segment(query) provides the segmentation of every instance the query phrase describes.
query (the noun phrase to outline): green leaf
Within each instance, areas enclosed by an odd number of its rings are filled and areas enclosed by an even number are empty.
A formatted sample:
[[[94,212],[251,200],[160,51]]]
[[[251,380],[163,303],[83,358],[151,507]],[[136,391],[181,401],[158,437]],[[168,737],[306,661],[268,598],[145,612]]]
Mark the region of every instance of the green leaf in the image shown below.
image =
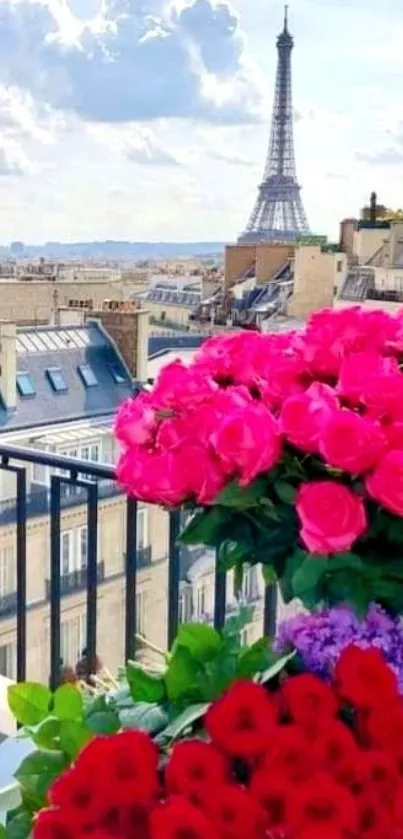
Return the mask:
[[[60,747],[59,740],[61,721],[55,717],[49,717],[37,726],[28,729],[28,734],[38,748],[49,750],[59,750]]]
[[[6,835],[6,830],[4,826],[0,824],[0,839],[6,839],[7,833]]]
[[[283,567],[282,573],[279,577],[279,583],[282,597],[286,605],[294,599],[293,579],[294,575],[305,559],[307,555],[305,552],[298,548],[286,557]]]
[[[174,740],[192,728],[193,724],[205,715],[211,703],[196,703],[191,705],[190,705],[180,714],[163,730],[162,735],[165,739]]]
[[[329,561],[327,557],[307,554],[305,558],[293,575],[292,582],[294,597],[298,598],[309,608],[314,607],[320,598],[319,587],[329,567]]]
[[[344,570],[355,570],[361,572],[365,572],[366,567],[359,555],[349,552],[344,552],[346,553],[335,554],[330,557],[327,571],[331,573]]]
[[[296,655],[296,651],[294,649],[292,652],[281,657],[257,678],[257,681],[262,684],[266,684],[276,677],[285,669],[287,665]]]
[[[242,541],[234,541],[234,539],[225,539],[220,544],[218,548],[218,561],[222,570],[229,570],[233,568],[242,568],[243,563],[247,560],[250,555],[250,549],[249,544]]]
[[[210,508],[206,508],[194,515],[181,533],[179,540],[183,545],[206,545],[215,546],[220,543],[222,537],[223,527],[228,521],[228,513],[222,508],[215,506]]]
[[[54,715],[63,720],[76,720],[81,718],[83,714],[83,702],[82,695],[78,688],[71,684],[62,684],[56,691],[53,698],[53,711]]]
[[[290,505],[294,504],[297,492],[297,489],[289,483],[285,481],[278,480],[274,482],[274,489],[277,495],[282,502]]]
[[[125,709],[119,712],[120,725],[124,729],[138,729],[152,734],[156,734],[166,727],[168,720],[168,713],[156,703],[139,702],[131,709]]]
[[[236,675],[241,678],[250,678],[260,671],[265,671],[273,661],[273,655],[270,649],[268,638],[260,638],[253,644],[245,649],[241,650],[236,667]]]
[[[182,624],[179,628],[176,639],[173,646],[173,652],[179,648],[185,648],[197,662],[205,662],[209,661],[219,654],[223,644],[223,640],[219,632],[207,624],[201,623],[197,624],[188,623],[190,624]]]
[[[267,482],[265,478],[260,477],[247,486],[242,488],[236,481],[231,482],[220,494],[213,503],[220,506],[238,509],[246,509],[256,507],[259,503],[262,497],[267,494]]]
[[[26,812],[21,812],[7,824],[6,832],[5,834],[8,839],[27,839],[31,836],[32,822],[32,817]]]
[[[83,723],[75,720],[63,720],[61,724],[60,739],[60,744],[63,751],[72,761],[84,747],[92,738],[92,734]]]
[[[86,721],[86,725],[90,732],[97,734],[113,734],[118,732],[120,728],[120,723],[118,715],[113,710],[107,710],[105,711],[97,711],[87,716]]]
[[[65,755],[61,752],[38,750],[29,755],[23,760],[16,773],[15,777],[24,791],[25,791],[38,802],[37,809],[40,809],[44,805],[48,789],[52,783],[65,769],[68,765]]]
[[[186,647],[178,647],[175,651],[172,657],[165,675],[165,682],[167,693],[169,700],[174,702],[187,695],[199,692],[198,685],[198,679],[200,672],[200,665]]]
[[[128,664],[126,668],[126,674],[130,689],[131,695],[136,702],[157,703],[162,701],[165,695],[165,685],[163,677],[152,675],[144,671],[141,667],[134,664]]]
[[[23,725],[36,725],[44,720],[48,714],[52,695],[51,691],[45,686],[41,684],[25,682],[9,686],[7,693],[9,707],[12,713],[18,722]]]

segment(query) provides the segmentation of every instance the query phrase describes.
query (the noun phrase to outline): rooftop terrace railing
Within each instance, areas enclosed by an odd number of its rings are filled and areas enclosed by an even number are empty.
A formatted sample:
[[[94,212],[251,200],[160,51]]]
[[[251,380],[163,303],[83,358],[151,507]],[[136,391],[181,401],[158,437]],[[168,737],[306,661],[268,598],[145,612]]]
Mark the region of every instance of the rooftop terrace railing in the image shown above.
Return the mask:
[[[0,621],[12,611],[16,612],[17,634],[17,681],[23,681],[26,677],[27,646],[27,519],[30,513],[30,495],[27,491],[27,469],[33,464],[47,466],[52,470],[47,511],[50,518],[49,539],[50,577],[47,583],[47,593],[50,603],[50,685],[56,687],[60,679],[61,625],[61,600],[77,583],[86,593],[86,631],[87,647],[86,662],[89,675],[94,672],[97,659],[97,607],[98,585],[105,578],[105,567],[98,562],[98,501],[103,498],[102,489],[106,482],[117,482],[113,466],[80,460],[20,447],[0,446],[0,469],[15,475],[16,481],[13,521],[16,525],[16,592],[8,599],[0,599]],[[133,659],[136,654],[136,604],[137,570],[151,564],[151,549],[138,548],[137,517],[137,501],[127,497],[124,563],[125,587],[125,659]],[[81,503],[86,505],[87,547],[86,568],[79,580],[65,579],[61,564],[61,516],[67,489]],[[181,511],[169,512],[167,610],[167,647],[171,646],[177,631],[179,619],[179,593],[181,548],[178,541],[181,525]],[[226,575],[216,560],[214,574],[214,626],[222,629],[226,615]],[[268,635],[273,634],[276,617],[276,589],[270,585],[265,588],[263,630]],[[1,518],[0,507],[0,525],[5,523]]]

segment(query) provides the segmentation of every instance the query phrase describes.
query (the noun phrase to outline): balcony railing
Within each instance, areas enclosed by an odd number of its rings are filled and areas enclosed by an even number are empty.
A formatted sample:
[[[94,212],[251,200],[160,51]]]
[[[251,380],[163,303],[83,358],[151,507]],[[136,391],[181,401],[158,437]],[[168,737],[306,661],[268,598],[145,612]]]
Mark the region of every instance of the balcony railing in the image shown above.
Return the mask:
[[[81,590],[86,588],[88,579],[87,566],[82,567],[61,575],[60,584],[61,595],[64,596]],[[105,578],[105,565],[103,561],[97,564],[97,582],[102,582]],[[47,579],[46,582],[46,596],[49,601],[51,595],[51,580]]]
[[[33,464],[45,466],[52,470],[47,511],[50,519],[49,531],[50,579],[48,585],[48,596],[50,603],[50,685],[57,686],[60,677],[61,623],[61,598],[66,593],[66,583],[61,572],[61,514],[66,499],[79,498],[79,503],[87,506],[86,520],[88,551],[85,578],[81,580],[86,593],[86,628],[87,650],[86,660],[89,674],[94,671],[97,658],[97,607],[99,575],[98,554],[98,503],[107,482],[116,482],[114,467],[24,448],[0,445],[0,468],[16,477],[16,494],[14,519],[16,527],[17,592],[10,597],[16,611],[17,635],[17,679],[22,682],[26,677],[27,643],[27,522],[30,508],[30,496],[27,492],[27,468]],[[151,547],[138,550],[137,513],[137,502],[129,497],[126,501],[126,523],[124,564],[125,586],[125,659],[134,659],[136,652],[137,600],[136,595],[138,570],[151,562]],[[178,540],[182,517],[180,511],[169,512],[167,607],[167,647],[171,646],[177,632],[179,617],[179,591],[181,550]],[[214,573],[214,624],[218,629],[224,625],[226,613],[226,574],[216,562]],[[275,626],[276,608],[276,589],[268,584],[265,591],[263,629],[266,634],[271,635]]]
[[[0,597],[0,618],[4,618],[9,616],[15,613],[17,604],[17,593],[18,592],[14,591]]]
[[[51,488],[32,485],[26,496],[26,515],[28,518],[45,516],[50,514],[51,506]],[[81,505],[86,502],[87,495],[86,488],[80,485],[61,485],[60,493],[60,501],[62,509]],[[16,523],[16,511],[17,509],[15,497],[7,500],[0,501],[0,526],[14,524]],[[100,480],[98,483],[98,498],[101,500],[124,494],[121,488],[114,480]],[[86,477],[92,475],[92,471],[88,468]]]

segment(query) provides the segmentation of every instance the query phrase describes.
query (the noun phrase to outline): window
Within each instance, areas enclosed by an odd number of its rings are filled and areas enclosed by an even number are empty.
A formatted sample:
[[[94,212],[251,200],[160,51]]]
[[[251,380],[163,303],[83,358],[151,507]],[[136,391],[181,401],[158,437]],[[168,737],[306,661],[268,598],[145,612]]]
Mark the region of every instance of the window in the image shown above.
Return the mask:
[[[78,370],[81,378],[86,388],[91,388],[99,385],[98,380],[92,368],[88,365],[79,365]]]
[[[100,458],[100,447],[99,443],[93,443],[93,444],[82,447],[80,451],[79,455],[82,460],[95,462],[99,462]]]
[[[55,392],[64,392],[68,390],[67,385],[64,378],[60,368],[50,368],[46,370],[46,374],[50,382],[52,387]]]
[[[342,271],[343,269],[343,261],[341,260],[336,262],[338,263],[337,264],[336,269],[338,273]]]
[[[9,594],[11,594],[16,591],[16,565],[15,552],[13,546],[4,547],[0,552],[0,598],[5,597]]]
[[[86,615],[81,615],[67,620],[62,620],[61,624],[60,643],[60,652],[64,665],[68,665],[75,667],[77,663],[82,657],[82,652],[86,645]]]
[[[252,586],[252,569],[249,568],[244,571],[244,575],[242,587],[242,594],[245,599],[248,600],[251,598]]]
[[[110,370],[111,374],[116,384],[123,384],[127,382],[127,377],[125,373],[122,368],[121,368],[116,365],[111,365]]]
[[[143,507],[138,510],[137,517],[137,549],[140,550],[145,548],[149,546],[148,525],[148,509],[145,507]]]
[[[61,533],[61,555],[60,559],[61,571],[61,575],[67,575],[75,570],[73,547],[73,531],[66,531]]]
[[[10,679],[16,680],[16,645],[12,643],[0,645],[0,675]]]
[[[35,389],[31,379],[28,373],[24,372],[17,372],[16,383],[17,381],[17,389],[20,396],[22,397],[35,396]]]
[[[88,531],[86,526],[79,528],[78,540],[79,542],[78,550],[79,548],[79,555],[80,567],[83,568],[87,566],[88,562]]]
[[[136,632],[144,636],[145,636],[145,622],[146,600],[147,594],[144,590],[136,594]]]
[[[197,588],[197,617],[199,618],[203,617],[206,613],[206,593],[205,584],[203,583]]]

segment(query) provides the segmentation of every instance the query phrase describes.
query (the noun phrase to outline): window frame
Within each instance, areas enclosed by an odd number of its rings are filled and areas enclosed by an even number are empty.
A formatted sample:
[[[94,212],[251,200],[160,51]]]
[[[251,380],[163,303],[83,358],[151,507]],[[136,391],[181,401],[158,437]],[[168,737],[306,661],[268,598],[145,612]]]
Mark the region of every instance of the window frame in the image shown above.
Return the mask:
[[[16,384],[18,395],[23,399],[35,397],[37,395],[36,390],[29,372],[25,371],[17,371],[16,376]],[[24,392],[24,388],[21,384],[21,379],[25,379],[29,384],[29,388],[28,392]]]
[[[54,393],[60,394],[68,392],[69,389],[62,372],[62,369],[59,367],[52,367],[46,369],[46,376]],[[58,381],[63,383],[62,387],[57,386],[57,377],[60,377]]]
[[[77,369],[80,377],[83,384],[86,389],[92,389],[96,387],[99,387],[100,383],[93,369],[90,364],[86,363],[78,365]]]

